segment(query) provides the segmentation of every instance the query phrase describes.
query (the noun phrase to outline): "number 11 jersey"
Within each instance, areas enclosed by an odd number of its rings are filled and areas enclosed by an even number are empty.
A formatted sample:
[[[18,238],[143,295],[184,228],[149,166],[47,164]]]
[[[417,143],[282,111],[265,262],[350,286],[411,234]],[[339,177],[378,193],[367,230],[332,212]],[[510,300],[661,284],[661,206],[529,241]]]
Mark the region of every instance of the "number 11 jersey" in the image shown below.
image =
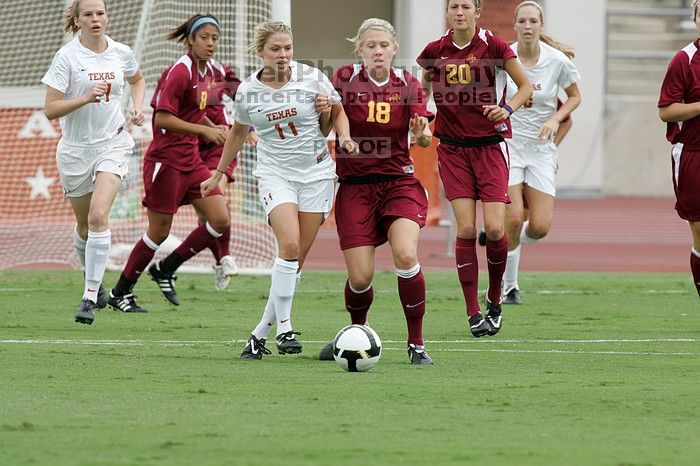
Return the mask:
[[[315,108],[315,96],[321,92],[328,94],[335,105],[342,100],[326,76],[318,69],[296,62],[290,62],[291,76],[289,81],[279,89],[274,89],[259,80],[260,70],[248,77],[237,89],[234,107],[234,118],[240,124],[254,126],[259,138],[257,146],[257,163],[252,175],[259,177],[270,175],[275,175],[289,181],[306,183],[319,180],[335,178],[335,164],[329,153],[326,141],[319,124],[319,115]]]

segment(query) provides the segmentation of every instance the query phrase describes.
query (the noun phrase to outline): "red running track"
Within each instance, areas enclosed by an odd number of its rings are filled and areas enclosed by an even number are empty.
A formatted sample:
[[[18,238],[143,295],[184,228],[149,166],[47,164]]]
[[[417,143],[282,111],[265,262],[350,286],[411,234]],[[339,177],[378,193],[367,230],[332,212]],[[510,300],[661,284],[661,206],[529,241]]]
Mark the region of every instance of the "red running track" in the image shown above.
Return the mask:
[[[524,245],[521,260],[521,270],[540,271],[602,271],[655,272],[689,272],[689,256],[692,243],[689,227],[674,211],[674,199],[616,198],[612,199],[559,199],[556,203],[552,230],[546,238],[536,244]],[[422,230],[419,246],[419,260],[424,269],[454,269],[454,259],[447,253],[453,249],[448,227],[427,227]],[[344,269],[344,263],[335,228],[324,228],[320,232],[305,264],[305,269]],[[390,270],[394,268],[388,245],[383,245],[376,252],[376,267],[381,270]],[[484,248],[478,247],[480,266],[484,269],[486,264]]]

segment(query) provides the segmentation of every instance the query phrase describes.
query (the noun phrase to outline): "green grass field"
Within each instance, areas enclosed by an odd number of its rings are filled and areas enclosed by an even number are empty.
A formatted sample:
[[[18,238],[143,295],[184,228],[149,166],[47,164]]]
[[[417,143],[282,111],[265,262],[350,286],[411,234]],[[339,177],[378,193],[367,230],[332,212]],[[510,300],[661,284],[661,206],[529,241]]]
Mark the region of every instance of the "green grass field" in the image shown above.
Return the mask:
[[[397,297],[395,275],[384,272],[375,277],[375,300],[369,320],[384,342],[381,362],[368,373],[346,373],[335,363],[315,360],[320,347],[349,322],[342,303],[344,273],[306,272],[294,305],[293,322],[305,346],[302,355],[265,357],[262,361],[241,361],[238,356],[266,301],[269,277],[237,277],[228,292],[214,292],[212,275],[182,275],[177,283],[183,306],[171,308],[149,280],[142,280],[135,292],[150,314],[132,315],[100,310],[92,327],[72,322],[82,288],[82,272],[0,271],[0,465],[202,465],[207,464],[368,465],[696,465],[700,456],[699,303],[688,274],[523,273],[523,305],[504,309],[504,327],[496,337],[475,339],[468,332],[461,293],[454,273],[428,273],[428,307],[424,331],[434,366],[410,366],[405,350],[405,323]],[[111,286],[118,277],[110,272],[104,282]]]

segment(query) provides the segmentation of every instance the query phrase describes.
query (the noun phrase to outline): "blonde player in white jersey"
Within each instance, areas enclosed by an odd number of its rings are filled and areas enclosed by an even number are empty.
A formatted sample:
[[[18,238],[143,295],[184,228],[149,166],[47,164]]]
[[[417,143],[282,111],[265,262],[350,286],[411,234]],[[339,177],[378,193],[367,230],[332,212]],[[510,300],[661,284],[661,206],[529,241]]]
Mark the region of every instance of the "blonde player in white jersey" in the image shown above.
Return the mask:
[[[90,324],[94,321],[94,309],[106,306],[107,297],[101,285],[111,244],[111,235],[108,223],[109,213],[123,178],[127,171],[127,156],[133,152],[134,141],[124,127],[127,122],[122,112],[121,102],[126,82],[130,85],[133,104],[128,123],[142,125],[145,120],[142,110],[145,90],[145,81],[137,65],[133,51],[126,45],[116,42],[104,34],[108,19],[105,0],[75,0],[64,12],[65,32],[78,34],[57,52],[49,69],[41,81],[47,86],[44,113],[50,119],[60,118],[62,137],[58,144],[56,157],[58,169],[66,198],[70,201],[77,223],[73,236],[74,244],[85,270],[85,283],[83,296],[75,317],[76,322]]]
[[[261,320],[252,333],[241,355],[242,359],[259,359],[270,352],[265,345],[272,323],[277,323],[276,347],[280,354],[300,353],[302,348],[291,325],[291,308],[300,270],[321,225],[332,208],[335,185],[335,164],[328,150],[325,135],[332,124],[336,127],[342,148],[351,155],[359,152],[357,144],[350,139],[349,124],[341,103],[341,98],[328,79],[319,70],[293,61],[292,30],[281,22],[268,22],[257,26],[252,48],[263,61],[263,67],[244,81],[238,88],[235,100],[235,123],[228,135],[216,173],[202,184],[202,196],[206,195],[217,186],[225,169],[242,147],[251,125],[255,126],[259,139],[257,145],[257,164],[253,172],[258,181],[259,195],[278,243],[278,255],[273,266],[269,298]]]
[[[506,226],[509,242],[509,250],[503,285],[503,304],[521,304],[518,280],[518,271],[522,244],[533,243],[547,235],[551,227],[556,190],[555,183],[558,155],[556,143],[559,126],[582,101],[577,84],[581,77],[570,59],[575,55],[572,49],[555,41],[543,33],[543,10],[535,1],[524,1],[515,8],[515,29],[519,40],[510,47],[517,55],[533,87],[533,96],[527,104],[511,116],[513,138],[508,142],[510,155],[509,194],[512,201],[506,208]],[[517,87],[512,80],[508,79],[507,98],[515,94]],[[565,91],[567,98],[558,110],[557,106],[560,89]],[[529,219],[524,221],[524,197],[529,207]]]

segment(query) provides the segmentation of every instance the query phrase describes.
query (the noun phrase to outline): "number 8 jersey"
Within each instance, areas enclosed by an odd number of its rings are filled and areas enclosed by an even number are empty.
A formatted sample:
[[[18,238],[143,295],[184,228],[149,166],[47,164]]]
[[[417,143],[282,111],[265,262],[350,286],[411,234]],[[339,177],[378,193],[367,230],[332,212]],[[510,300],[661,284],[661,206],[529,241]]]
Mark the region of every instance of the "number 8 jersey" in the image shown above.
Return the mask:
[[[326,140],[320,129],[319,116],[315,109],[315,97],[320,92],[328,94],[335,105],[342,100],[326,76],[318,69],[294,61],[290,62],[291,74],[290,80],[280,89],[274,89],[259,80],[260,70],[248,77],[237,90],[234,107],[234,118],[240,124],[254,126],[259,138],[257,146],[257,163],[252,175],[259,177],[272,174],[289,181],[306,183],[319,180],[335,178],[335,164],[329,153]]]

